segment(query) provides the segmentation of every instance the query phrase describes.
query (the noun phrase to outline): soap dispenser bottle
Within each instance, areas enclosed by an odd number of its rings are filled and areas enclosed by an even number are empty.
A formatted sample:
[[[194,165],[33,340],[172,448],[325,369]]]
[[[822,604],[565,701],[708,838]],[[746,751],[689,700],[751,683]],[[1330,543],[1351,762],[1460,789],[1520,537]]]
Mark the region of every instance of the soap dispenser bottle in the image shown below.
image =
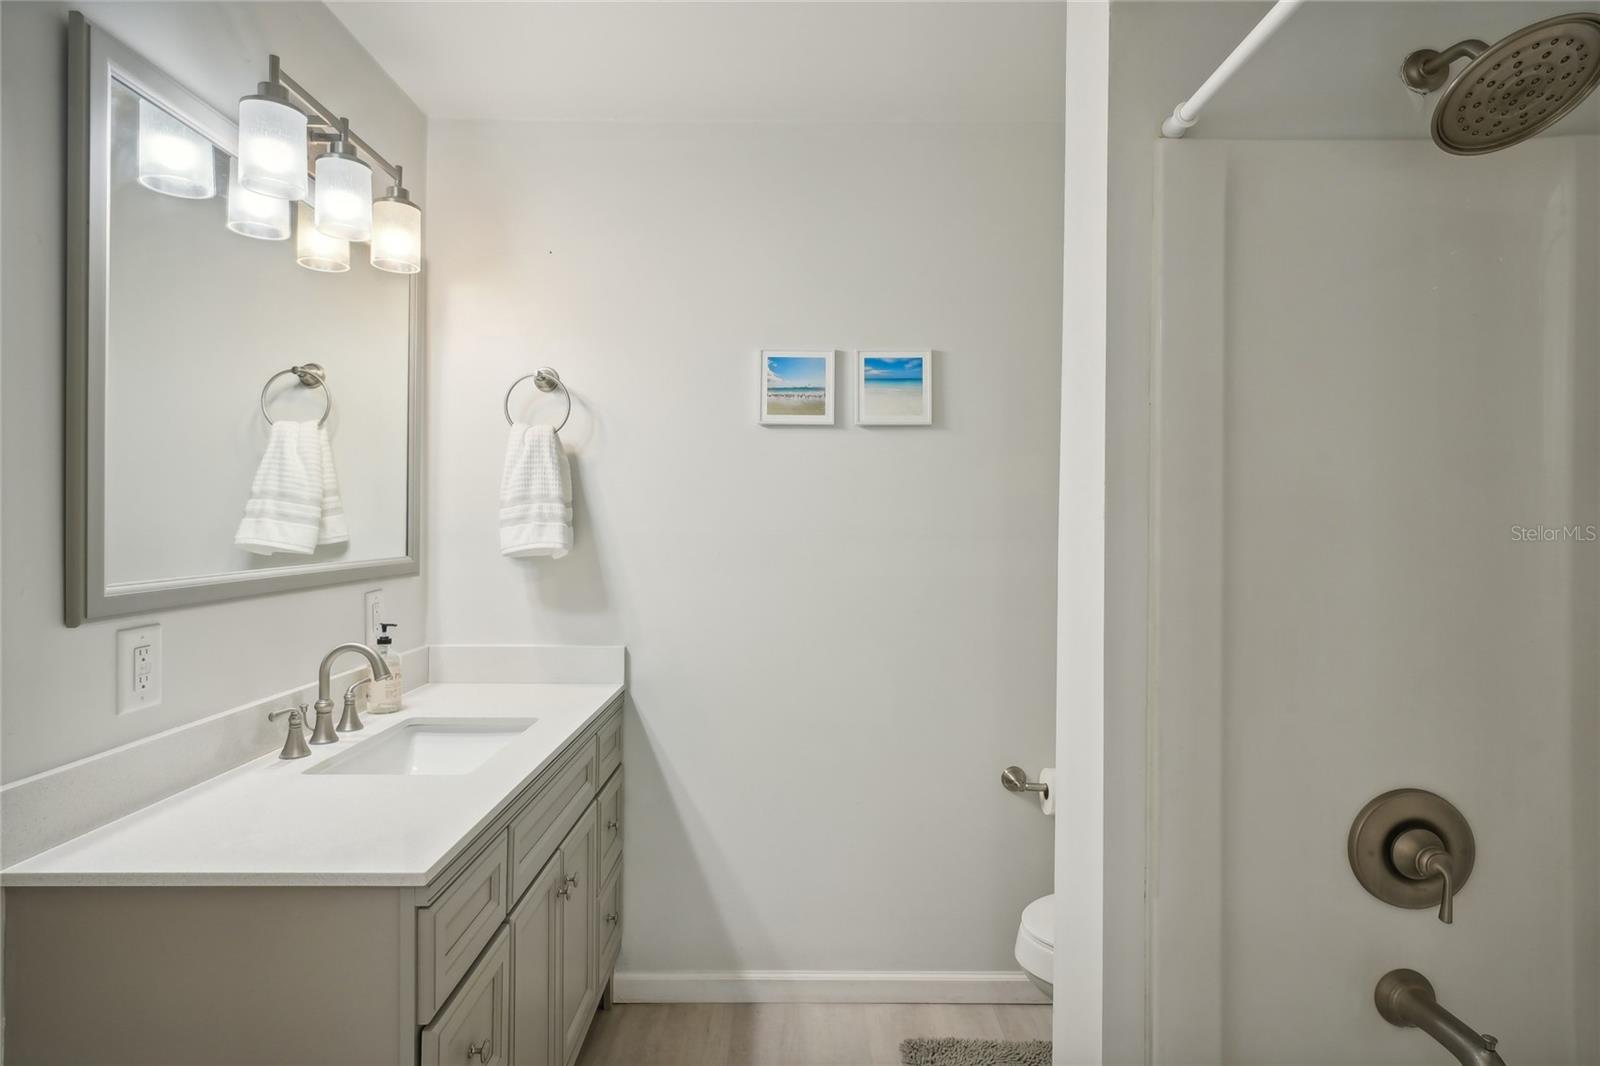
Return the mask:
[[[369,694],[368,712],[380,714],[398,712],[402,707],[401,656],[393,649],[392,638],[387,631],[398,626],[394,623],[380,623],[380,634],[377,640],[377,651],[392,675],[386,679],[375,680],[368,686]]]

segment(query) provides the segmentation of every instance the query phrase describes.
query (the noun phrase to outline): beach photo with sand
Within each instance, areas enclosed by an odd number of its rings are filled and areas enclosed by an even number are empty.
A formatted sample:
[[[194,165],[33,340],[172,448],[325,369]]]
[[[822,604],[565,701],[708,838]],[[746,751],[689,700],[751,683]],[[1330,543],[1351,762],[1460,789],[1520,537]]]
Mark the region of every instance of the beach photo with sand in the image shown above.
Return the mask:
[[[927,354],[862,354],[860,358],[858,400],[858,421],[862,424],[926,424],[931,422],[931,401]]]
[[[831,385],[831,358],[826,354],[776,354],[763,352],[762,421],[831,421],[831,406],[829,392]]]

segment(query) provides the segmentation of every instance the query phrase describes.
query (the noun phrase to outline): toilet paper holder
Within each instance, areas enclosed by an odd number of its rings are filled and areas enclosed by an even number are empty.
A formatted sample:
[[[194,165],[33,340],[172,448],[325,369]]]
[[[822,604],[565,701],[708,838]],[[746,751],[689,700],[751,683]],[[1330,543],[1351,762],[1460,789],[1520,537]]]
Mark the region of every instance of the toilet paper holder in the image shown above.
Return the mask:
[[[1025,792],[1042,793],[1048,798],[1049,784],[1045,782],[1035,782],[1029,780],[1027,774],[1021,767],[1013,765],[1003,769],[1001,776],[1001,782],[1004,788],[1012,792]]]

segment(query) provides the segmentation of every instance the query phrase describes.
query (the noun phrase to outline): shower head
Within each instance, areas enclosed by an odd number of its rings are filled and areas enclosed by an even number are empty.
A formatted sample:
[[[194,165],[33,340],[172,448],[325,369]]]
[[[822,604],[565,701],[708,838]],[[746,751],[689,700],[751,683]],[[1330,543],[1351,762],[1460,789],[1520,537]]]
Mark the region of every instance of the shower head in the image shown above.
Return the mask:
[[[1580,104],[1600,81],[1600,14],[1574,13],[1543,20],[1516,31],[1491,46],[1472,38],[1440,51],[1423,49],[1408,55],[1401,70],[1404,82],[1414,91],[1425,95],[1443,89],[1430,127],[1434,142],[1447,152],[1460,155],[1477,155],[1503,149],[1542,132]],[[1451,80],[1450,64],[1466,56],[1472,60]]]

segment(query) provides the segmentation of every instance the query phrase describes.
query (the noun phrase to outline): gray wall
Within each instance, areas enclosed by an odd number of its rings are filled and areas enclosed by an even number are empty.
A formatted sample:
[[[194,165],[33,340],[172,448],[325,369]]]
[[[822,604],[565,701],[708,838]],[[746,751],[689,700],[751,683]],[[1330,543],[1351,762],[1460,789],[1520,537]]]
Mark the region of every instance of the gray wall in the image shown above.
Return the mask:
[[[432,126],[430,613],[435,642],[626,642],[631,654],[627,813],[631,841],[625,972],[763,970],[1015,970],[1011,949],[1021,907],[1051,889],[1051,827],[1035,805],[1002,792],[994,778],[1007,762],[1038,769],[1052,753],[1063,149],[1059,124],[446,124]],[[547,363],[563,373],[577,405],[564,439],[575,460],[577,547],[564,560],[510,561],[497,555],[496,496],[505,431],[499,405],[509,382]],[[933,428],[855,428],[849,382],[853,354],[840,355],[836,427],[760,427],[755,422],[758,348],[933,347],[938,391]],[[537,419],[559,415],[560,400],[542,398],[527,411]]]
[[[10,782],[307,681],[328,646],[362,635],[362,585],[326,589],[95,623],[71,631],[61,624],[61,434],[65,4],[5,3],[3,7],[3,90],[0,94],[0,225],[4,226],[3,360],[3,476],[6,498],[0,564],[3,618],[3,722],[0,726],[0,780]],[[372,142],[415,167],[408,183],[420,196],[426,120],[322,5],[293,3],[80,4],[88,17],[227,112],[264,74],[268,52],[278,51],[291,71],[354,118]],[[159,707],[118,717],[114,711],[115,632],[150,619],[164,625],[164,701]],[[424,642],[424,583],[413,578],[386,582],[388,613],[400,623],[403,647]]]

